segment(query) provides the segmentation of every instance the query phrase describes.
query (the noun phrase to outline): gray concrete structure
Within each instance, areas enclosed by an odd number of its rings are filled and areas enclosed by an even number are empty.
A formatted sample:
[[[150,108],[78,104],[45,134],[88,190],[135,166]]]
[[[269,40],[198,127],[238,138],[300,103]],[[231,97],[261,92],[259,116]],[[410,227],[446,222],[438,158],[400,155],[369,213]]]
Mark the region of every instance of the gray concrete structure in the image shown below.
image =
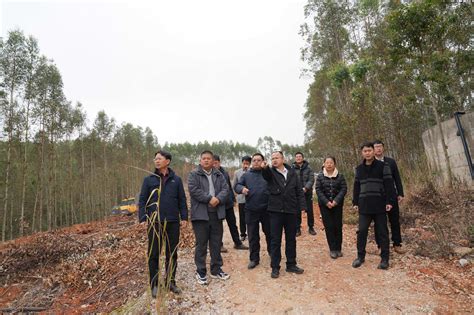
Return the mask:
[[[441,123],[444,135],[445,142],[447,146],[448,156],[454,180],[458,182],[464,183],[474,189],[474,180],[472,180],[470,171],[460,136],[457,135],[458,129],[454,118]],[[438,124],[424,132],[422,136],[424,146],[430,168],[433,173],[438,180],[438,185],[445,186],[448,182],[447,162],[444,154]],[[461,120],[468,146],[472,159],[474,152],[474,111],[461,116]]]

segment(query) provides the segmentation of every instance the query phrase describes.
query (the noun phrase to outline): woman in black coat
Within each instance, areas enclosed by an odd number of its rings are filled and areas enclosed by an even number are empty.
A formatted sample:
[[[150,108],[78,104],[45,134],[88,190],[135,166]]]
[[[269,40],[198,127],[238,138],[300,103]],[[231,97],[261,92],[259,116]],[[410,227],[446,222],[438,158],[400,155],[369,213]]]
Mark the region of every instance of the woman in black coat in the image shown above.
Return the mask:
[[[344,198],[347,192],[347,186],[344,176],[337,171],[336,166],[336,159],[333,157],[326,157],[324,161],[323,170],[317,177],[316,186],[316,192],[318,197],[318,201],[325,229],[326,236],[330,251],[330,257],[334,259],[342,256],[341,248],[342,246],[342,215]]]

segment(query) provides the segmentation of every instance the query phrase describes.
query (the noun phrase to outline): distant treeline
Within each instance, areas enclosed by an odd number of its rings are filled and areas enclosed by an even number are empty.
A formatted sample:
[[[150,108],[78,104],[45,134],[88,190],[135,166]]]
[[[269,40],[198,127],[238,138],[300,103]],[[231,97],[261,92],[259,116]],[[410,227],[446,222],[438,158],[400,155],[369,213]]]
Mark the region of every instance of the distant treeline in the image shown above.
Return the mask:
[[[50,230],[55,228],[102,218],[111,211],[112,206],[123,198],[136,195],[147,171],[153,171],[153,154],[160,148],[170,151],[173,155],[172,166],[184,179],[197,162],[199,153],[205,149],[210,149],[220,155],[224,165],[236,168],[242,156],[260,151],[268,155],[276,147],[293,152],[301,148],[285,145],[269,137],[259,139],[257,147],[233,141],[189,143],[168,143],[160,144],[150,128],[137,127],[129,123],[118,124],[103,111],[99,112],[92,123],[88,123],[86,112],[80,103],[73,104],[65,96],[60,72],[54,62],[41,54],[36,39],[17,29],[8,33],[8,37],[0,42],[0,126],[2,130],[0,141],[0,213],[2,241],[38,231]]]

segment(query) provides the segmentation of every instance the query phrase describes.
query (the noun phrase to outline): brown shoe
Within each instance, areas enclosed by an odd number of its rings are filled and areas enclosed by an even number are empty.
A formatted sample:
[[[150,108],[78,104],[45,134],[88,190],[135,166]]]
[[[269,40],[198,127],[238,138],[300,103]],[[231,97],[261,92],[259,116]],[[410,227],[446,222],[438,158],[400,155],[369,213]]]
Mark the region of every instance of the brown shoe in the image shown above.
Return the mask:
[[[402,246],[401,245],[397,246],[394,245],[393,248],[394,251],[399,254],[405,254],[406,252],[406,250],[402,248]]]
[[[221,253],[227,253],[228,251],[223,245],[221,248]]]

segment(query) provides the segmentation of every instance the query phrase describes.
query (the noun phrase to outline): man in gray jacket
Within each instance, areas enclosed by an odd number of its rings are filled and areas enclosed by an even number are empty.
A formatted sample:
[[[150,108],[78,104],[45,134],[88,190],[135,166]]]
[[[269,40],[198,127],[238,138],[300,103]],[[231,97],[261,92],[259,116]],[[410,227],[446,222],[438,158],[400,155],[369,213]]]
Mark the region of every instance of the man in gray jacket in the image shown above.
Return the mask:
[[[239,219],[240,231],[241,241],[245,241],[247,236],[245,216],[245,204],[246,200],[244,194],[237,194],[236,200],[237,200],[239,212]],[[250,166],[251,160],[251,156],[243,156],[242,159],[242,168],[239,169],[234,173],[233,186],[235,192],[236,186],[240,179],[248,170]]]
[[[202,285],[208,284],[206,263],[207,251],[209,245],[211,260],[210,265],[211,273],[211,277],[225,280],[229,279],[229,275],[222,270],[223,260],[220,252],[223,233],[223,220],[226,216],[225,203],[228,197],[230,190],[223,174],[213,168],[213,152],[205,150],[200,154],[200,165],[188,175],[188,186],[191,202],[191,219],[196,240],[195,253],[196,275],[197,282]]]

